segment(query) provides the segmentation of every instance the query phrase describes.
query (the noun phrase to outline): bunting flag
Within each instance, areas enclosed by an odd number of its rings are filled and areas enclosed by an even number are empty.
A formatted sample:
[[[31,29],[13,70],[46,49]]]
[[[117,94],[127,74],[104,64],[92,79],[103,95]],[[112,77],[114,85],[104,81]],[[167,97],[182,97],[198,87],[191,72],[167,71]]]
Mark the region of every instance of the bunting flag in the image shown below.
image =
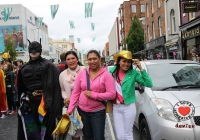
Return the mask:
[[[96,37],[92,39],[92,42],[94,42],[96,38]]]
[[[38,17],[38,26],[39,28],[42,24],[43,17]]]
[[[95,23],[91,23],[91,28],[94,32],[95,24]]]
[[[85,3],[85,18],[90,17],[92,17],[92,13],[93,3]]]
[[[4,8],[4,22],[6,22],[9,18],[10,15],[12,11],[12,8]]]
[[[74,23],[73,21],[69,21],[70,27],[72,29],[74,29],[75,28]]]
[[[66,43],[66,38],[63,38],[63,42]]]
[[[51,5],[51,13],[52,19],[54,19],[59,7],[59,5]]]
[[[81,39],[79,38],[77,38],[78,43],[82,42],[81,41]]]

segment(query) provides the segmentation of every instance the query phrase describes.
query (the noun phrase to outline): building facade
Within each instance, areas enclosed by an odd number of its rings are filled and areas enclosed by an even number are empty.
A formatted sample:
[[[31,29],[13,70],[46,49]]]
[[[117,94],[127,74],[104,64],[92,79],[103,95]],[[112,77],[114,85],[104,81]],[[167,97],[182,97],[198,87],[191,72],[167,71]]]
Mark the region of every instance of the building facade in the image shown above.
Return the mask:
[[[145,50],[141,53],[143,53],[142,55],[150,57],[152,59],[158,59],[156,58],[160,55],[163,58],[167,58],[165,46],[166,41],[165,36],[166,33],[165,28],[165,1],[161,0],[146,0],[145,3],[145,42]]]
[[[181,25],[179,28],[180,32],[181,30],[182,48],[182,53],[183,59],[190,60],[192,59],[192,54],[191,56],[192,49],[196,49],[196,50],[200,51],[200,12],[199,10],[200,6],[200,2],[197,0],[189,1],[179,0],[180,8]],[[192,9],[190,8],[193,7]]]
[[[145,0],[131,0],[129,1],[124,1],[123,4],[121,4],[118,10],[119,29],[120,38],[119,40],[121,48],[123,45],[124,47],[126,37],[128,36],[129,31],[132,24],[132,19],[134,18],[135,14],[141,21],[145,19]]]
[[[21,59],[25,61],[29,61],[28,46],[29,45],[27,39],[31,41],[39,41],[41,37],[42,50],[43,49],[42,53],[42,57],[49,59],[49,53],[48,32],[48,26],[43,21],[40,27],[38,25],[38,17],[28,9],[20,4],[12,4],[8,5],[0,5],[0,52],[1,56],[3,51],[4,53],[4,50],[9,39],[11,39],[12,40],[14,49],[17,51],[17,59]],[[12,8],[12,12],[9,15],[8,21],[4,21],[4,8]]]
[[[119,28],[118,24],[119,26],[118,22],[118,18],[116,18],[116,19],[110,33],[108,38],[109,42],[109,51],[110,55],[112,55],[120,51],[120,47],[119,36]]]
[[[165,29],[166,31],[166,43],[165,45],[167,53],[167,58],[170,59],[182,59],[181,38],[181,32],[179,31],[180,21],[180,12],[179,1],[175,0],[177,1],[171,0],[169,0],[165,2],[165,16],[167,20],[166,21]]]

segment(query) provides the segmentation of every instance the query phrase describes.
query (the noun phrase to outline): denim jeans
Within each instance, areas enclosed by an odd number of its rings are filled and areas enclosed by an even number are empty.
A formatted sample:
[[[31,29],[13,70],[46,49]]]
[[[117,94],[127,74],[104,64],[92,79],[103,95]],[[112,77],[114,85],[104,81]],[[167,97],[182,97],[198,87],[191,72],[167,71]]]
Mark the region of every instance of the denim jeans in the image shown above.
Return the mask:
[[[82,111],[79,107],[78,109],[79,115],[81,116],[83,124],[83,133],[86,140],[105,140],[104,134],[105,126],[105,120],[106,116],[105,109],[95,112],[86,112]]]

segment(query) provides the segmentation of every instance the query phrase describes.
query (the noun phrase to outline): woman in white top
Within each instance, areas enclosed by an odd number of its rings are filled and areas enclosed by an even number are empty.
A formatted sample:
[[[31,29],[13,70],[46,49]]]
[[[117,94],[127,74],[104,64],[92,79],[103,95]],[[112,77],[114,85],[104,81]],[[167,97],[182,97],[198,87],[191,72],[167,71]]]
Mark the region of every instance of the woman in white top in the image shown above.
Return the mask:
[[[59,77],[59,79],[62,95],[63,100],[64,98],[64,103],[66,107],[69,105],[70,99],[74,85],[74,82],[77,75],[80,71],[84,69],[84,66],[78,61],[78,57],[76,53],[77,52],[72,51],[68,51],[65,55],[67,67],[67,69],[62,72]],[[72,140],[80,140],[80,137],[83,136],[82,130],[78,130],[74,136],[73,135]]]

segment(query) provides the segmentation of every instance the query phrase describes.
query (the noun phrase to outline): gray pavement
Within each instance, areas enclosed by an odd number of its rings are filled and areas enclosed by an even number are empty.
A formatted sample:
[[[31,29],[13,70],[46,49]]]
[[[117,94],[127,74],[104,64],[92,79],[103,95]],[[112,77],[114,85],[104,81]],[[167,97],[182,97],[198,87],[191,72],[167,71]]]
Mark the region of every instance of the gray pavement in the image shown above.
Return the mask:
[[[9,116],[5,119],[0,119],[0,140],[16,140],[17,132],[17,115],[7,115]],[[112,140],[111,133],[109,128],[107,119],[106,119],[105,136],[106,140]],[[139,140],[139,132],[136,127],[133,128],[134,140]],[[111,124],[112,122],[112,114],[110,114]]]

